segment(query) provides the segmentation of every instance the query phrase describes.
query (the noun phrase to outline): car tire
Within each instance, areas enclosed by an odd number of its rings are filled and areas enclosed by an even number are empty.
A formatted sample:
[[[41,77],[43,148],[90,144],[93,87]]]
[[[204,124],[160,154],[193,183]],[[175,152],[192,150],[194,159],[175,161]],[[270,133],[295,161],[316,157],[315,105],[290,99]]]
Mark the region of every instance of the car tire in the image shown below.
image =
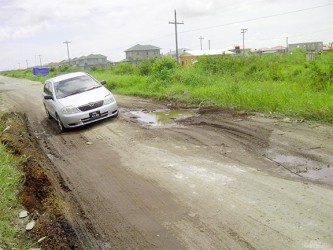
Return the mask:
[[[60,133],[62,133],[66,131],[66,128],[64,127],[62,122],[58,115],[56,115],[56,120],[58,124],[58,126]]]
[[[45,105],[44,104],[45,111],[48,119],[51,119],[52,117],[47,109]]]

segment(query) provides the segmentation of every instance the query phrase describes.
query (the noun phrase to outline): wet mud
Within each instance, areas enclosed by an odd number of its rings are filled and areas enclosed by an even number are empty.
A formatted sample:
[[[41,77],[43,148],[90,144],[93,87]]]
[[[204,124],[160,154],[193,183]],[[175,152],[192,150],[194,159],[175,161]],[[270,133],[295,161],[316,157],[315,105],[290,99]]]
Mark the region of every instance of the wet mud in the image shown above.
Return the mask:
[[[67,212],[68,207],[56,199],[52,202],[46,199],[43,208],[53,203],[52,212],[57,214],[57,206],[70,214],[69,221],[85,249],[273,249],[305,249],[310,248],[331,249],[333,245],[332,225],[333,221],[331,169],[333,164],[333,127],[328,125],[264,115],[253,112],[239,112],[221,107],[202,107],[192,110],[195,114],[185,117],[166,115],[168,125],[157,124],[159,117],[139,120],[142,114],[149,115],[174,109],[180,111],[187,108],[176,104],[126,96],[115,96],[121,110],[118,119],[109,119],[61,134],[57,130],[56,121],[47,119],[39,100],[42,87],[35,86],[33,82],[23,82],[6,78],[2,78],[4,90],[18,86],[15,91],[3,92],[14,107],[26,113],[29,121],[30,134],[38,141],[42,151],[52,163],[47,170],[50,182],[59,186],[57,190],[66,198],[74,212]],[[329,170],[325,178],[306,176],[307,173]],[[72,233],[65,223],[58,223],[65,228],[62,232]]]

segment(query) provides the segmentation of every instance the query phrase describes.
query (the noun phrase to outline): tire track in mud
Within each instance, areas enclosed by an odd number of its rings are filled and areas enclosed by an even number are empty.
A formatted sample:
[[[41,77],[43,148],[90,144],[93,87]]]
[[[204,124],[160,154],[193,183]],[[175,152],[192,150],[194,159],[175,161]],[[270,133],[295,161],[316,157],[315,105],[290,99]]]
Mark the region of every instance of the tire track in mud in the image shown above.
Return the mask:
[[[233,114],[219,110],[181,121],[185,128],[151,129],[143,128],[133,119],[129,120],[121,116],[115,121],[110,120],[60,135],[52,131],[57,125],[51,121],[45,121],[42,108],[28,102],[24,109],[28,108],[28,116],[38,121],[32,128],[50,155],[54,152],[52,172],[60,174],[70,191],[65,192],[66,199],[78,205],[78,214],[72,216],[73,224],[80,239],[88,249],[130,248],[153,249],[160,248],[203,249],[270,248],[274,247],[300,249],[313,244],[319,247],[333,246],[331,229],[332,219],[332,187],[304,180],[286,178],[286,169],[278,169],[276,165],[264,158],[261,154],[265,154],[269,157],[288,149],[288,144],[292,144],[290,149],[300,153],[306,148],[317,148],[320,140],[326,140],[327,135],[318,133],[319,140],[301,138],[292,138],[297,131],[298,124],[275,126],[280,122]],[[155,110],[164,106],[147,100],[136,103],[136,98],[126,97],[126,108],[137,107]],[[317,153],[327,154],[332,148],[329,142],[323,142],[322,149],[316,149]],[[16,91],[20,102],[27,98],[26,93],[20,94]],[[87,140],[93,144],[87,145]]]
[[[85,213],[81,216],[88,219],[88,223],[93,221],[94,234],[99,242],[98,244],[104,249],[115,248],[126,248],[131,246],[135,247],[138,245],[146,249],[152,249],[162,245],[171,248],[179,248],[176,239],[170,240],[171,236],[157,223],[151,217],[151,208],[144,204],[150,204],[155,203],[153,210],[176,210],[174,203],[168,198],[169,194],[157,187],[155,183],[150,180],[146,180],[130,172],[123,168],[116,153],[113,153],[111,147],[104,145],[99,145],[97,141],[93,141],[91,146],[86,144],[88,140],[83,133],[78,134],[70,132],[62,135],[48,136],[46,134],[44,140],[50,149],[57,154],[62,154],[61,158],[55,158],[53,162],[64,177],[75,198],[81,206]],[[157,232],[154,239],[146,240],[147,235],[143,232],[146,230],[152,230]],[[123,195],[123,190],[126,187],[127,196]],[[99,172],[104,174],[103,176],[95,175]],[[104,134],[99,134],[98,137],[102,138]],[[100,180],[96,187],[96,179]],[[141,224],[141,228],[135,228]],[[93,225],[87,225],[88,229]],[[71,165],[71,169],[67,168]],[[89,199],[84,197],[92,197]],[[90,182],[90,177],[93,182]]]

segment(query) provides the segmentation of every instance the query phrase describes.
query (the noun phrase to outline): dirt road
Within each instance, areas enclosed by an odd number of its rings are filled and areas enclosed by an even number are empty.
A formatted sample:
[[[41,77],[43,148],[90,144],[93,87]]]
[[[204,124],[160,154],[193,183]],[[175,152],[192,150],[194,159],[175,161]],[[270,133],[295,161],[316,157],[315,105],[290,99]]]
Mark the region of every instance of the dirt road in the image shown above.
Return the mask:
[[[333,127],[288,119],[266,118],[257,114],[236,113],[228,110],[209,108],[194,111],[191,117],[164,124],[146,122],[144,116],[153,111],[166,109],[168,105],[131,97],[117,96],[121,114],[117,119],[111,119],[62,134],[57,133],[56,121],[46,119],[41,100],[42,85],[32,81],[12,79],[0,76],[1,110],[18,110],[27,113],[32,135],[38,138],[40,144],[55,166],[50,172],[59,172],[64,180],[63,187],[70,199],[75,200],[82,213],[72,215],[74,226],[85,249],[298,249],[333,249]]]

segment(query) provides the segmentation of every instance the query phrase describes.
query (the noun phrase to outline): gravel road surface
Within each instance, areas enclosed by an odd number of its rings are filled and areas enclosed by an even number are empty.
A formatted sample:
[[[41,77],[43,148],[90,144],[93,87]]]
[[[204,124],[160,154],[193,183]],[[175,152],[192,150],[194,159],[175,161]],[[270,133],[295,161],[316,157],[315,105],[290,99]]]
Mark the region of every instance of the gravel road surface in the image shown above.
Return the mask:
[[[32,136],[36,137],[43,151],[55,166],[47,171],[60,174],[64,182],[62,186],[66,191],[69,201],[73,200],[81,212],[72,215],[72,220],[83,246],[87,249],[333,249],[333,126],[284,118],[268,118],[258,114],[237,113],[229,110],[214,108],[204,108],[190,111],[190,115],[182,116],[182,110],[176,111],[180,118],[160,122],[147,120],[144,115],[157,119],[156,111],[172,115],[166,111],[170,105],[133,97],[116,96],[120,109],[120,116],[61,134],[57,130],[56,122],[46,118],[41,98],[42,84],[36,82],[0,76],[1,112],[13,110],[23,112],[27,115]]]

